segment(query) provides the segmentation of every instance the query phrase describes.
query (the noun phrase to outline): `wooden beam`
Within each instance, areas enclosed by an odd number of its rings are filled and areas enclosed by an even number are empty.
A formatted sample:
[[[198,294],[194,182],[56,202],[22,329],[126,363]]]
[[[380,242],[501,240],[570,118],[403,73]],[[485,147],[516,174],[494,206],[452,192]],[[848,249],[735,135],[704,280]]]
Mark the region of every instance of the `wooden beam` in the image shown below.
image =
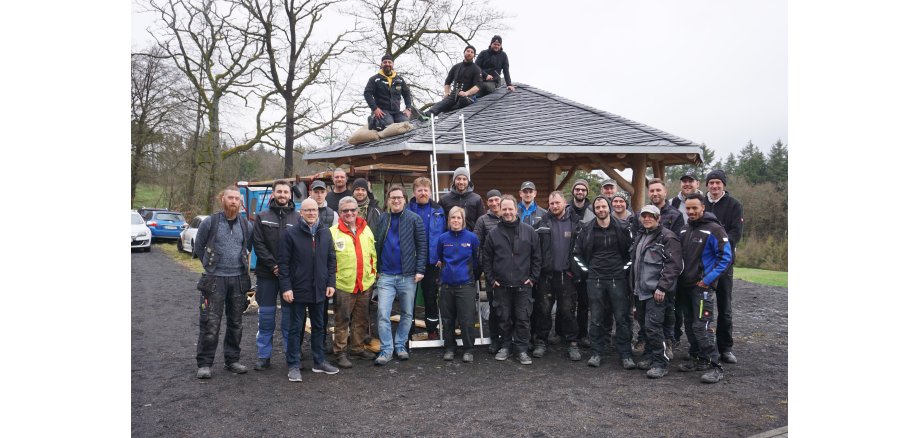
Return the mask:
[[[568,169],[567,174],[560,183],[556,186],[554,190],[561,190],[561,188],[565,186],[571,179],[574,175],[576,170],[578,169],[578,165],[573,165]]]
[[[664,163],[661,161],[656,161],[654,162],[653,163],[653,173],[654,177],[664,180]]]
[[[591,160],[599,166],[601,170],[608,174],[611,178],[615,180],[620,188],[630,194],[631,196],[634,195],[634,190],[633,185],[628,182],[618,173],[611,168],[608,164],[604,162],[600,159],[596,157],[592,156]]]
[[[633,177],[632,186],[637,189],[633,191],[631,204],[634,212],[639,211],[645,204],[645,185],[646,179],[645,175],[647,164],[646,154],[635,154],[632,161],[633,165],[632,169]]]
[[[470,171],[471,175],[472,175],[479,171],[494,160],[502,157],[502,153],[497,153],[495,154],[491,154],[487,157],[481,160],[477,161],[475,165],[471,163],[471,167]]]

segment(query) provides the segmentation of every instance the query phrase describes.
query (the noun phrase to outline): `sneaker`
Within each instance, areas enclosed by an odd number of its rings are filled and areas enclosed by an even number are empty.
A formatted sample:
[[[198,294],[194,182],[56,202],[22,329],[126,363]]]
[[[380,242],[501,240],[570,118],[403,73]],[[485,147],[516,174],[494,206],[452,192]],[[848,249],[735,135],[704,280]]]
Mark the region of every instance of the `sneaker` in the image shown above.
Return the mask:
[[[211,372],[210,367],[199,367],[196,374],[196,378],[201,379],[210,379],[211,377]]]
[[[636,364],[633,358],[625,358],[623,359],[622,360],[622,365],[624,369],[629,370],[635,369],[637,365]]]
[[[465,352],[462,357],[462,361],[466,363],[470,363],[473,362],[473,356],[471,352]]]
[[[663,377],[668,373],[667,369],[658,367],[656,367],[647,371],[646,376],[649,378],[653,379],[657,379]]]
[[[353,367],[353,363],[348,359],[347,354],[343,352],[338,355],[337,356],[337,364],[339,368],[348,369]]]
[[[397,357],[400,361],[404,361],[409,360],[409,355],[408,351],[404,350],[399,350],[401,351],[397,351]]]
[[[649,370],[652,368],[652,364],[651,360],[647,359],[642,359],[644,360],[640,360],[637,364],[637,367],[641,370]]]
[[[327,361],[324,361],[318,364],[314,364],[312,371],[315,373],[323,373],[331,375],[337,374],[340,370],[334,366]]]
[[[385,365],[392,360],[392,356],[388,354],[382,354],[378,355],[374,362],[375,365],[380,366],[381,366]]]
[[[365,349],[358,352],[351,355],[359,359],[368,360],[372,360],[376,358],[378,356],[366,349]]]
[[[452,361],[454,360],[454,356],[455,354],[453,350],[446,350],[443,356],[443,360],[446,361]]]
[[[672,342],[670,341],[665,341],[665,350],[664,354],[669,360],[673,360],[674,356]]]
[[[225,368],[233,373],[238,374],[245,374],[248,370],[247,368],[238,362],[236,362],[229,364],[225,365]]]
[[[488,353],[493,355],[497,353],[499,351],[500,347],[500,341],[497,339],[492,338],[490,343],[488,347]]]
[[[646,344],[644,340],[641,340],[637,341],[633,348],[633,354],[639,356],[643,355],[645,351],[645,346]]]
[[[737,359],[735,355],[731,352],[729,351],[730,352],[725,352],[721,354],[721,361],[724,362],[732,364],[736,364],[737,363]]]
[[[582,358],[581,357],[580,351],[576,343],[572,343],[569,348],[568,352],[568,356],[571,361],[578,361]]]
[[[500,348],[495,356],[495,360],[502,361],[506,360],[509,357],[510,353],[508,348]]]
[[[599,367],[601,363],[601,357],[598,355],[592,355],[588,362],[587,361],[588,366],[593,367]]]
[[[703,361],[697,360],[687,362],[683,363],[678,366],[678,370],[682,372],[703,371],[707,370],[707,365]]]
[[[538,341],[535,343],[535,347],[533,351],[533,357],[538,358],[543,358],[546,352],[546,345],[544,341]]]
[[[291,367],[293,368],[289,368],[288,376],[288,380],[292,382],[302,382],[302,376],[299,367]]]
[[[258,371],[262,371],[268,369],[270,366],[270,358],[260,358],[256,360],[258,361],[254,367],[254,370]]]
[[[706,383],[717,383],[723,379],[723,371],[721,366],[713,364],[710,370],[701,376],[701,382]]]
[[[532,361],[528,354],[524,352],[523,352],[518,355],[518,359],[521,364],[524,365],[528,365],[532,364]]]

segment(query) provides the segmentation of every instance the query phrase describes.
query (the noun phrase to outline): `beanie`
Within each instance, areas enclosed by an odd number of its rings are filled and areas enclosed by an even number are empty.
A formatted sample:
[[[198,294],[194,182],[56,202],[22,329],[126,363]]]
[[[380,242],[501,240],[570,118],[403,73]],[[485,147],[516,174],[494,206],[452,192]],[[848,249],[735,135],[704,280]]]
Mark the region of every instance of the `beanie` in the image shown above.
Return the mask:
[[[706,183],[713,179],[717,179],[721,181],[723,185],[727,185],[727,179],[724,171],[720,169],[717,169],[710,172],[706,177]]]
[[[352,186],[352,190],[354,190],[358,188],[362,188],[369,192],[371,191],[367,180],[363,178],[358,178],[353,182]]]

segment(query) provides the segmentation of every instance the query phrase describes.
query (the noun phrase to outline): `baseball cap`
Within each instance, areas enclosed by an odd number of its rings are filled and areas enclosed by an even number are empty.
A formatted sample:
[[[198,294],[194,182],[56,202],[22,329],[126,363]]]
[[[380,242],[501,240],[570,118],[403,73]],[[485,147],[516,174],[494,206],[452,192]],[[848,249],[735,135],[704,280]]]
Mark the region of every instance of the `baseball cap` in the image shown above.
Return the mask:
[[[533,182],[529,181],[525,181],[521,186],[520,190],[531,189],[536,190],[535,185]]]
[[[320,188],[324,190],[326,190],[326,184],[321,180],[314,180],[311,185],[310,187],[311,191]]]

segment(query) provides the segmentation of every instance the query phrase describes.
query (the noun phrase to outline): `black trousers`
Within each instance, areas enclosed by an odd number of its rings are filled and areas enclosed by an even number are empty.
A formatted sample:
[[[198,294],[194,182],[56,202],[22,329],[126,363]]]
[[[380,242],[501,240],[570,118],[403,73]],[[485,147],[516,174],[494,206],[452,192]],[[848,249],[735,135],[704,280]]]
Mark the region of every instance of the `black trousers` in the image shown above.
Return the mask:
[[[717,317],[716,338],[717,349],[721,353],[731,352],[733,347],[732,304],[733,274],[733,265],[730,265],[719,279],[715,288],[717,299],[716,303],[718,313]]]
[[[429,111],[431,115],[437,115],[441,113],[463,108],[475,102],[476,101],[468,97],[456,97],[452,95],[442,99],[441,101],[434,105],[430,111]]]
[[[589,312],[590,308],[587,293],[587,283],[584,281],[576,283],[577,300],[576,307],[577,339],[584,339],[588,337],[588,330]],[[606,327],[612,327],[612,320],[607,319],[611,322]]]
[[[591,309],[589,333],[593,355],[602,355],[609,333],[606,328],[606,321],[610,316],[611,311],[616,324],[615,346],[622,359],[633,357],[631,345],[632,333],[631,301],[628,295],[628,288],[625,280],[601,280],[589,278],[587,282],[587,292]]]
[[[438,280],[440,276],[440,270],[437,266],[428,264],[423,278],[420,282],[423,297],[425,312],[425,324],[427,333],[435,333],[438,329],[439,314],[438,313]],[[416,333],[416,328],[414,323],[411,329],[411,333]],[[413,316],[414,314],[415,306],[413,306]]]
[[[665,355],[665,325],[666,315],[669,308],[673,310],[673,297],[667,294],[665,300],[661,303],[656,302],[653,298],[638,301],[637,306],[637,314],[636,319],[641,321],[642,331],[646,342],[644,358],[651,360],[653,367],[667,368],[669,361]]]
[[[559,336],[565,342],[576,342],[578,331],[575,315],[575,307],[577,299],[577,292],[571,276],[564,272],[555,272],[551,274],[542,276],[535,306],[536,321],[535,334],[536,340],[547,341],[553,322],[552,308],[556,304],[555,322]]]
[[[439,303],[443,325],[443,333],[444,345],[447,350],[452,350],[456,348],[455,326],[459,325],[461,332],[461,338],[464,351],[471,351],[475,343],[474,327],[477,320],[476,316],[478,301],[478,288],[474,282],[457,286],[441,285]]]
[[[719,354],[715,346],[713,330],[711,326],[715,318],[716,292],[712,289],[706,289],[696,286],[678,286],[678,292],[684,291],[686,299],[682,305],[685,329],[689,343],[688,353],[694,358],[719,363]]]
[[[532,294],[532,286],[519,286],[513,287],[499,286],[494,288],[494,294],[495,310],[499,328],[502,338],[502,348],[515,348],[517,353],[527,352],[529,348],[530,332],[530,323],[534,300]]]
[[[199,367],[211,367],[213,363],[219,338],[222,316],[226,313],[226,330],[223,349],[225,365],[240,361],[240,346],[242,335],[242,315],[247,304],[246,292],[251,284],[247,274],[238,276],[226,277],[209,276],[208,281],[203,290],[199,287],[200,296],[199,311],[199,334],[196,360]]]

